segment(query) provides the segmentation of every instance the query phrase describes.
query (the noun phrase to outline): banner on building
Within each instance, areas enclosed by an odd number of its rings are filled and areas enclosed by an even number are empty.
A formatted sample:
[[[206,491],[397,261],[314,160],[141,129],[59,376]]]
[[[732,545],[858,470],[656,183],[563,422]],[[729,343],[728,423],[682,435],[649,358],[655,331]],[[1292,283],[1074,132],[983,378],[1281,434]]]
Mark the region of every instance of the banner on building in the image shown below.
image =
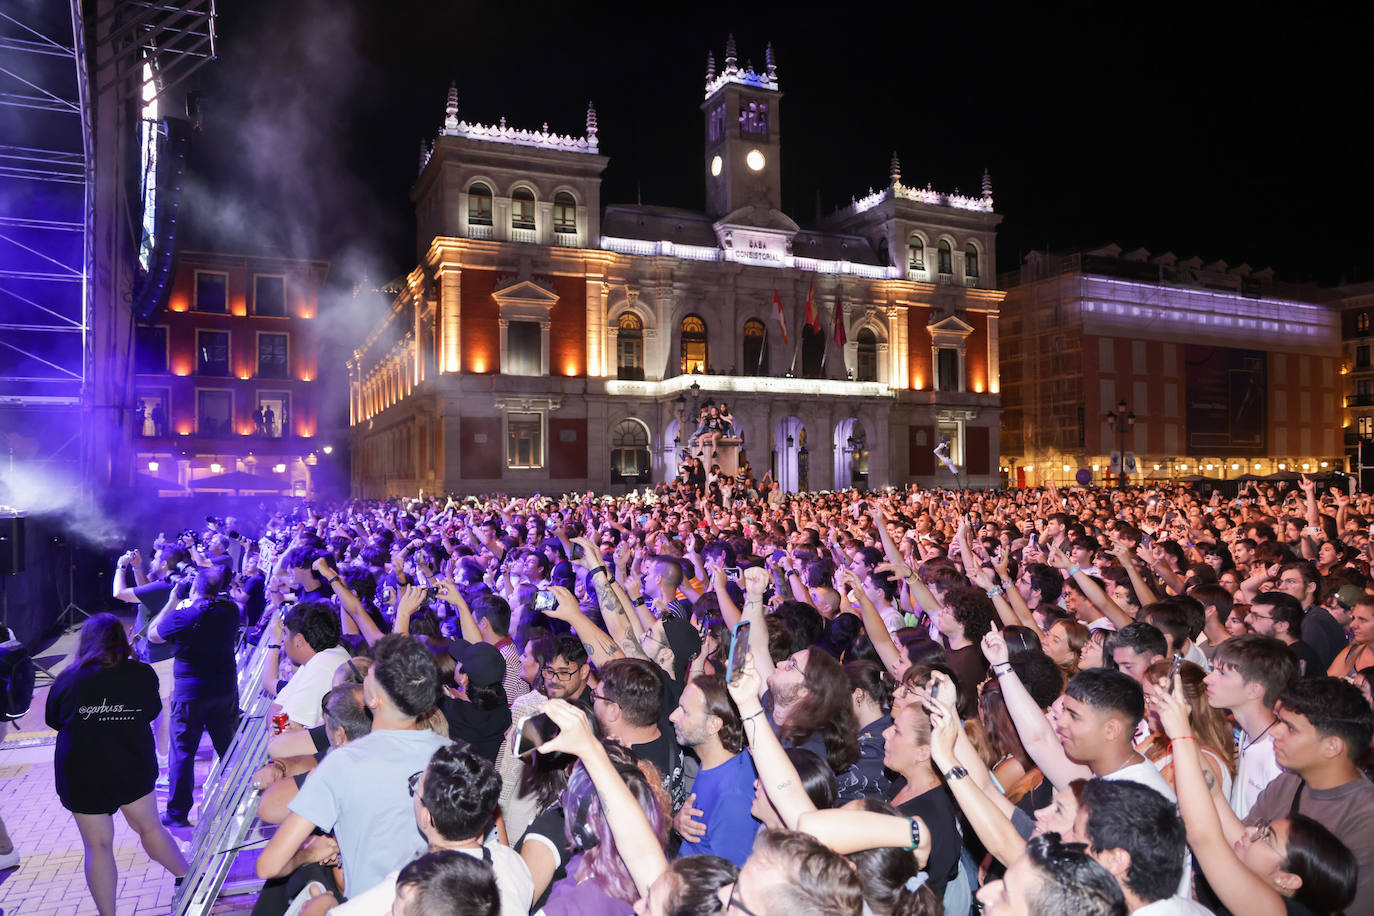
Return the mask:
[[[1185,347],[1186,451],[1189,456],[1261,456],[1267,453],[1267,360],[1264,351],[1190,344]]]

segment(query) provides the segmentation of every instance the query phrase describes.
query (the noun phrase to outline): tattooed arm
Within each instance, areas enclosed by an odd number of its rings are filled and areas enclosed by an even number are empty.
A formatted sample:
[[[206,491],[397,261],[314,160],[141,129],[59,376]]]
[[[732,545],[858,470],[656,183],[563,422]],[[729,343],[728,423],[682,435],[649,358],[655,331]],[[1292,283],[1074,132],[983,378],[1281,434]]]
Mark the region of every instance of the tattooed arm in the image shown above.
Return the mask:
[[[572,593],[562,586],[549,586],[557,600],[557,608],[544,611],[547,616],[569,623],[587,651],[590,662],[599,668],[611,660],[624,655],[613,639],[608,635],[583,613]]]
[[[585,538],[576,538],[573,543],[582,548],[582,554],[575,562],[588,570],[587,583],[595,594],[607,629],[612,635],[612,640],[626,656],[643,658],[647,657],[640,646],[625,606],[615,591],[608,571],[603,571],[599,553],[593,543]]]

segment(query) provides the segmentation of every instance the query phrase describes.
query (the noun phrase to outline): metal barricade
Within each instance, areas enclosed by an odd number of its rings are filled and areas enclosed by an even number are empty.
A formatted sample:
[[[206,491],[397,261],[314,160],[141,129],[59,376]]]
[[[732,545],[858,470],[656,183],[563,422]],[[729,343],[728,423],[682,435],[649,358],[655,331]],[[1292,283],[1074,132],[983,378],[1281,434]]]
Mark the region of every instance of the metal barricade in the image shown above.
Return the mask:
[[[264,842],[267,837],[261,832],[249,838],[257,822],[257,810],[260,793],[252,784],[252,778],[265,756],[270,731],[266,717],[272,698],[259,693],[245,710],[228,754],[218,762],[205,786],[192,844],[193,852],[186,877],[173,900],[172,913],[176,916],[202,916],[209,913],[240,850]]]

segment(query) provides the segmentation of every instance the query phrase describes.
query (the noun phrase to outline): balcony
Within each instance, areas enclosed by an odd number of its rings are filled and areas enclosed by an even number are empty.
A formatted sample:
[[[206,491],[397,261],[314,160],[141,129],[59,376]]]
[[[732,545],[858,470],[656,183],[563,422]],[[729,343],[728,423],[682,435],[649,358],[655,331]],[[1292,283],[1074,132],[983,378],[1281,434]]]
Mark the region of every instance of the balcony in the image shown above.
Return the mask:
[[[1346,396],[1346,407],[1367,407],[1374,406],[1374,394],[1351,394]]]
[[[488,224],[481,224],[469,223],[468,228],[468,237],[476,239],[490,240],[494,238],[494,231],[492,225]]]
[[[510,231],[510,240],[516,242],[520,242],[533,244],[537,242],[537,230],[533,228],[519,228],[513,226]]]

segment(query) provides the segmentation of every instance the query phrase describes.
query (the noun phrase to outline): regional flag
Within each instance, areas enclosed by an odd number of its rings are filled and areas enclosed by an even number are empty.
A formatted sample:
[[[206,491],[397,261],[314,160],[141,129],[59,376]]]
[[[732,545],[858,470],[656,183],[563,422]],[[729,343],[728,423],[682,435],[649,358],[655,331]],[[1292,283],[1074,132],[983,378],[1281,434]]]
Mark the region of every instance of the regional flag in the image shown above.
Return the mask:
[[[838,347],[843,348],[847,342],[847,335],[845,329],[841,301],[837,291],[836,301],[834,309],[833,328],[833,335],[835,343]]]
[[[805,303],[806,325],[819,334],[822,330],[818,310],[814,307],[813,288],[813,284],[809,283],[807,298]]]
[[[783,342],[785,345],[788,341],[787,330],[780,298],[775,287],[773,294],[773,299],[775,306],[777,319],[779,324]]]

